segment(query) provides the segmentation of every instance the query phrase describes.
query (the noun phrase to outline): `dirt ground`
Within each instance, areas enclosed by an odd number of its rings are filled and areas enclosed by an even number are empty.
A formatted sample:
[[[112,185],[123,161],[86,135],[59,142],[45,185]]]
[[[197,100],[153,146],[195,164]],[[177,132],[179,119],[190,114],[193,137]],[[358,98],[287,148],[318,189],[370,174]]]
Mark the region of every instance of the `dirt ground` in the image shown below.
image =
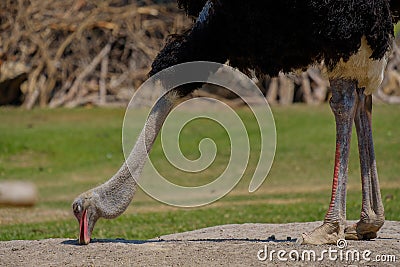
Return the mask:
[[[0,242],[0,266],[150,266],[250,266],[263,265],[288,266],[400,266],[400,222],[391,222],[386,222],[379,234],[378,238],[372,241],[347,241],[347,246],[342,248],[335,245],[312,246],[308,245],[299,245],[297,238],[304,232],[310,231],[322,222],[279,224],[250,224],[217,226],[194,231],[158,237],[151,240],[141,241],[117,239],[103,240],[95,239],[87,246],[78,246],[76,240],[62,239],[52,239],[32,241],[16,241]]]

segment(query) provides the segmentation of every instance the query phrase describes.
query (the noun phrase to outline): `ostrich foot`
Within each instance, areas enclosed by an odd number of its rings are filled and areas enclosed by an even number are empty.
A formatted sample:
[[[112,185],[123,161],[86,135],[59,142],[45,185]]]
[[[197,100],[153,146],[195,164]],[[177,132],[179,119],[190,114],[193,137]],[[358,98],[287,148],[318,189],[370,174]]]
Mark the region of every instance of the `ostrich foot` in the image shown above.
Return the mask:
[[[380,218],[375,218],[373,219],[362,219],[358,222],[352,225],[346,227],[345,232],[345,238],[349,240],[368,240],[373,239],[377,237],[377,233],[384,223],[384,219]]]
[[[318,227],[308,234],[303,233],[302,236],[302,244],[313,244],[317,245],[324,244],[336,244],[339,239],[344,239],[344,228],[339,225],[339,223],[332,223],[324,222],[323,225],[322,225]]]

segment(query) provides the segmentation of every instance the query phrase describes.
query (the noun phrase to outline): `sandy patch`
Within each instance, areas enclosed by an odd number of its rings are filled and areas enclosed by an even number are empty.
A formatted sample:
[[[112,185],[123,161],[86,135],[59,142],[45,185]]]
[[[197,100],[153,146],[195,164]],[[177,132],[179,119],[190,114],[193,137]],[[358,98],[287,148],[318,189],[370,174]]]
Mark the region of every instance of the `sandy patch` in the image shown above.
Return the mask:
[[[76,240],[62,239],[52,239],[33,241],[16,241],[0,242],[0,266],[118,266],[122,265],[135,266],[243,266],[268,265],[289,266],[345,266],[351,264],[358,266],[362,265],[377,266],[398,266],[400,259],[400,222],[386,222],[380,233],[378,238],[372,241],[348,241],[346,249],[339,249],[334,245],[311,246],[298,245],[296,239],[303,232],[307,232],[322,222],[313,222],[309,223],[271,224],[249,224],[217,226],[194,231],[158,237],[154,239],[143,241],[116,239],[104,240],[95,240],[87,246],[78,246]],[[257,254],[262,258],[264,254],[259,252],[268,248],[268,252],[282,250],[287,254],[282,258],[289,258],[288,254],[293,250],[297,251],[300,255],[306,250],[313,250],[316,254],[316,259],[321,257],[323,250],[337,250],[330,256],[339,258],[335,261],[329,259],[329,255],[325,252],[323,260],[317,262],[304,260],[290,261],[280,261],[275,253],[271,261],[268,257],[264,262],[259,260]],[[353,258],[351,251],[358,251],[360,259]],[[378,258],[388,260],[396,260],[396,262],[376,262]],[[368,250],[372,252],[366,258],[361,255]],[[346,252],[349,256],[350,261],[346,261]],[[340,253],[344,255],[340,261]]]

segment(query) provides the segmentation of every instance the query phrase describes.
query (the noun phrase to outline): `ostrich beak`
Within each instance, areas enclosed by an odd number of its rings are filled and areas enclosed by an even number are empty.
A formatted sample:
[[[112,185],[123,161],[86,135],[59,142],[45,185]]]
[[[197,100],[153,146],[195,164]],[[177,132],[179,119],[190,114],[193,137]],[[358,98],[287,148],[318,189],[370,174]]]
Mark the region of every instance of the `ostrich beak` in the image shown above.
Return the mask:
[[[87,210],[85,209],[83,213],[79,222],[80,226],[79,243],[79,244],[84,245],[86,245],[90,243],[90,235],[88,230],[89,226],[88,228]]]

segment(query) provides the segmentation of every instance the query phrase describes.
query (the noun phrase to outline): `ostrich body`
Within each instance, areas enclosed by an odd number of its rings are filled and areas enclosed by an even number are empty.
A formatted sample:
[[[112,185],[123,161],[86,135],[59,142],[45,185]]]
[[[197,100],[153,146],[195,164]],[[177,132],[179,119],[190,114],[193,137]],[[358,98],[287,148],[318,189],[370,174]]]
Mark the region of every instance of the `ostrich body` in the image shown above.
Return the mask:
[[[379,0],[360,1],[342,0],[268,1],[250,0],[246,1],[234,0],[178,0],[178,4],[185,9],[188,15],[198,17],[192,28],[182,35],[172,35],[153,63],[150,75],[177,64],[192,61],[211,61],[224,63],[228,60],[231,65],[245,72],[252,69],[261,74],[277,75],[279,71],[289,72],[303,69],[322,60],[326,63],[332,92],[330,103],[336,122],[336,148],[331,200],[323,224],[308,234],[303,234],[303,243],[320,244],[333,243],[342,238],[361,240],[375,238],[384,221],[384,212],[377,174],[372,135],[371,123],[372,101],[371,93],[380,86],[393,40],[393,26],[396,21],[395,16],[400,12],[399,1]],[[168,114],[179,101],[197,88],[199,84],[191,84],[176,88],[162,97],[152,110],[133,150],[118,172],[107,182],[80,195],[73,203],[73,211],[80,224],[79,243],[88,245],[95,224],[99,217],[114,218],[123,213],[131,201],[136,190],[136,181],[142,170],[149,151]],[[359,222],[346,227],[346,191],[348,162],[353,120],[356,126],[360,159],[362,187],[362,208]]]

